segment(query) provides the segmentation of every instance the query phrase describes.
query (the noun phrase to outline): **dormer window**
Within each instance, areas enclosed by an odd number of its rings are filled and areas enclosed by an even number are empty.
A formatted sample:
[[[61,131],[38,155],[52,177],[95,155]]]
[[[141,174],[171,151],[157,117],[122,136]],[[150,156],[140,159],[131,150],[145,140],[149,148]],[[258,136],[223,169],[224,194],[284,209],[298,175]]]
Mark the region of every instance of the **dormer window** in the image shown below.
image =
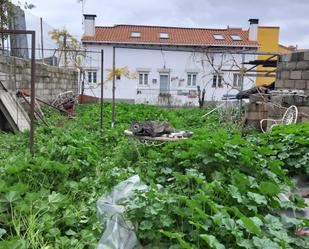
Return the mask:
[[[231,37],[233,41],[242,41],[242,38],[238,35],[236,34],[233,34],[229,36]]]
[[[131,37],[134,38],[140,38],[141,36],[141,32],[136,31],[132,31],[134,32],[131,32]]]
[[[221,34],[214,34],[213,36],[215,40],[224,40],[224,36]]]
[[[160,32],[159,35],[160,38],[163,39],[168,39],[169,37],[169,33],[164,32]]]

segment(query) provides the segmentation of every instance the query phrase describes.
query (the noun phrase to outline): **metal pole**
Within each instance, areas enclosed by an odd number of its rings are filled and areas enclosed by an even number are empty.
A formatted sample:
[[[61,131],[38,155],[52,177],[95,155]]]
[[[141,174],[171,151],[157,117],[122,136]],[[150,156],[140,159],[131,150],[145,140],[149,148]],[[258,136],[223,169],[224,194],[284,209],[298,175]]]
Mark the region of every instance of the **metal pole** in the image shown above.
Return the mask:
[[[101,53],[101,105],[100,122],[100,127],[102,130],[103,126],[103,84],[104,76],[103,78],[104,66],[104,51],[102,48]]]
[[[64,35],[63,42],[64,56],[64,66],[67,67],[67,50],[66,52],[67,46],[67,34],[65,30]]]
[[[116,89],[115,84],[115,70],[116,72],[115,67],[115,46],[113,46],[113,71],[112,88],[112,120],[111,127],[113,128],[115,124],[115,87]]]
[[[41,49],[42,59],[42,63],[44,63],[44,46],[43,42],[44,44],[43,35],[43,20],[41,16],[40,21],[40,27],[41,43]]]
[[[244,70],[245,54],[242,54],[242,68],[240,76],[241,77],[240,80],[241,81],[240,84],[240,92],[242,92],[244,87],[243,84],[244,86],[244,75],[245,71]],[[241,112],[243,101],[241,97],[239,104],[239,117],[241,117]]]
[[[34,155],[34,151],[33,146],[34,146],[35,126],[34,114],[35,112],[35,66],[36,68],[35,59],[35,32],[34,30],[31,34],[31,43],[32,41],[31,50],[31,95],[30,100],[31,98],[30,117],[30,122],[31,120],[30,127],[30,140],[29,142],[30,152],[33,156]]]

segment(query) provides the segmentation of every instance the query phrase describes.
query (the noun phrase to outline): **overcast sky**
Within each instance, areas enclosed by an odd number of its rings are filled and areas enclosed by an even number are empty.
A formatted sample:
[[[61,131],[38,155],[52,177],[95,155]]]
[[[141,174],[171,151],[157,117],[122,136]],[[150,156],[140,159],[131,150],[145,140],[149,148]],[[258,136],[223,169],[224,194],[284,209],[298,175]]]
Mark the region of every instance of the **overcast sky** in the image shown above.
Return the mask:
[[[280,35],[280,42],[284,45],[298,45],[299,48],[309,48],[309,0],[200,0],[85,0],[85,13],[93,14],[97,15],[96,25],[101,26],[119,24],[133,24],[156,25],[172,26],[195,27],[208,27],[225,28],[226,26],[248,28],[248,18],[256,18],[260,19],[260,24],[265,25],[280,26],[281,30]],[[81,35],[81,25],[82,17],[81,4],[76,0],[29,0],[26,2],[31,2],[37,7],[29,11],[34,15],[43,17],[44,21],[56,28],[65,27],[76,36]]]

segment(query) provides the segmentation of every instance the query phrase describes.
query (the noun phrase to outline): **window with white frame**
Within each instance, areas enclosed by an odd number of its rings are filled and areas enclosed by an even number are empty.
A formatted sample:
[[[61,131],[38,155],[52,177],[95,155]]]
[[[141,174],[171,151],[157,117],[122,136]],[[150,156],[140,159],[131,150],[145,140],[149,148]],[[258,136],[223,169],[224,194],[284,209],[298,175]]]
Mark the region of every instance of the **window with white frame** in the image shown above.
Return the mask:
[[[169,37],[169,33],[164,32],[160,32],[159,35],[160,38],[163,39],[168,39]]]
[[[132,33],[131,31],[131,37],[134,38],[140,38],[141,36],[141,32],[137,31],[133,31]]]
[[[139,72],[139,85],[148,85],[149,83],[149,73],[147,72]]]
[[[224,36],[221,34],[213,34],[214,39],[217,40],[224,40]]]
[[[213,78],[212,87],[214,88],[221,87],[219,88],[223,87],[223,76],[219,74],[215,74],[214,76],[213,74]]]
[[[87,71],[87,82],[90,83],[97,83],[97,71]]]
[[[229,36],[231,37],[233,41],[242,41],[242,38],[238,35],[236,34],[233,34]]]
[[[233,87],[240,87],[241,85],[241,78],[240,74],[234,74],[233,77]]]
[[[188,73],[187,76],[187,86],[196,86],[197,80],[197,73]]]

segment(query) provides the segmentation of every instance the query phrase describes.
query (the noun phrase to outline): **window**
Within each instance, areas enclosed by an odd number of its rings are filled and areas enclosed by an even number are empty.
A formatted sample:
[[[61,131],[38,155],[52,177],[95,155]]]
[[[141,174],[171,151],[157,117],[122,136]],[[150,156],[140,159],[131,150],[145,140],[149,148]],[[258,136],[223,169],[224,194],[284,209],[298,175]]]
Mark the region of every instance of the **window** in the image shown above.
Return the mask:
[[[88,77],[88,83],[97,83],[97,71],[88,71],[87,75]]]
[[[139,75],[139,85],[148,85],[148,78],[149,74],[148,73],[140,72]]]
[[[212,36],[216,39],[214,40],[224,40],[224,36],[220,34],[215,34]]]
[[[187,76],[187,86],[196,86],[197,80],[197,74],[195,73],[188,73]]]
[[[240,87],[241,85],[241,76],[238,74],[234,74],[233,77],[233,86],[236,87]]]
[[[132,31],[134,32],[131,32],[131,37],[133,38],[137,38],[141,37],[141,32],[136,31]]]
[[[223,76],[221,75],[213,75],[213,79],[212,86],[214,88],[221,87],[219,88],[223,87]]]
[[[160,93],[166,93],[168,92],[170,87],[170,83],[169,74],[160,74]]]
[[[235,34],[233,34],[229,36],[233,39],[231,40],[238,41],[242,41],[242,39],[239,35]]]
[[[160,32],[159,35],[160,38],[164,39],[168,39],[169,37],[169,33],[164,32]]]

